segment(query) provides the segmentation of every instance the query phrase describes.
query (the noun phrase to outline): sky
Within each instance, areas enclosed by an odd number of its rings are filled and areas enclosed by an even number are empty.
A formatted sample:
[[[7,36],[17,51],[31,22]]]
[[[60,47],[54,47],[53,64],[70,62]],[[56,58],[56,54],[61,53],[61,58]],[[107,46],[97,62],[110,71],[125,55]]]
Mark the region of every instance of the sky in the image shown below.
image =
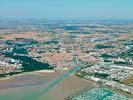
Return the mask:
[[[55,19],[133,19],[133,0],[0,0],[0,18],[38,18]]]

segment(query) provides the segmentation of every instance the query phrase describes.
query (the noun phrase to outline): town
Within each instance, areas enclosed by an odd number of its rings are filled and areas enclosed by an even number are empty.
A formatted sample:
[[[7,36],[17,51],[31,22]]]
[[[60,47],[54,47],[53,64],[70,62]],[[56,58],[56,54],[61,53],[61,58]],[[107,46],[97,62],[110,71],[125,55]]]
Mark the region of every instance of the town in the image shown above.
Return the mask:
[[[47,21],[39,20],[35,21],[29,20],[28,24],[24,21],[15,21],[11,23],[9,20],[1,20],[0,22],[6,23],[4,26],[0,23],[0,78],[9,77],[13,75],[18,74],[25,72],[30,72],[44,70],[49,70],[56,72],[60,72],[69,70],[73,68],[72,64],[74,59],[76,59],[77,63],[84,65],[76,74],[77,76],[89,81],[107,86],[111,88],[114,88],[130,95],[130,97],[133,97],[133,38],[133,24],[126,22],[122,22],[118,26],[117,22],[103,22],[87,21],[89,22],[79,21],[66,22],[62,21]]]

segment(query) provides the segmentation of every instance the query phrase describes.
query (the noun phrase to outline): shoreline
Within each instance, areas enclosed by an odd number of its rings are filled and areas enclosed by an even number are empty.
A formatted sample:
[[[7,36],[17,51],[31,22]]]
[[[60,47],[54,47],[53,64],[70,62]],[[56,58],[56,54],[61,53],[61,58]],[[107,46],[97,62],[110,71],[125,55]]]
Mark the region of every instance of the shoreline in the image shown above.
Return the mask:
[[[18,90],[18,91],[26,87],[30,84],[32,88],[36,88],[36,86],[43,87],[42,89],[44,89],[47,85],[50,82],[57,78],[65,72],[57,72],[54,70],[48,71],[50,70],[39,70],[41,71],[27,72],[15,75],[1,79],[0,80],[1,84],[5,85],[4,84],[10,83],[13,84],[15,83],[16,85],[16,87],[10,87],[10,84],[9,87],[3,87],[0,84],[0,94],[4,92],[4,91],[7,92],[14,91]],[[53,88],[44,96],[41,96],[45,98],[50,98],[50,96],[55,97],[53,98],[58,98],[54,100],[62,100],[63,98],[67,100],[67,98],[68,98],[80,93],[81,92],[87,89],[87,90],[92,88],[96,86],[95,85],[93,81],[84,79],[85,78],[80,77],[75,74],[71,75],[62,81]],[[43,82],[45,80],[49,81],[44,85]],[[20,88],[18,84],[21,84],[21,82],[25,85],[20,86]],[[62,99],[56,97],[60,97],[58,96],[62,95],[61,97]],[[58,92],[57,95],[53,93],[57,92],[56,91]],[[21,77],[23,80],[20,81]],[[42,98],[38,100],[43,100]],[[120,94],[124,94],[122,93],[124,92],[120,93]],[[31,88],[29,87],[28,87],[29,89]],[[115,92],[117,91],[115,90],[114,90]],[[117,93],[119,93],[118,90]],[[33,84],[30,83],[32,83],[33,81]],[[37,84],[35,83],[38,82]],[[32,78],[33,76],[33,80]],[[13,81],[14,83],[12,83]],[[25,91],[24,89],[23,91]],[[69,93],[68,91],[69,89]],[[25,79],[26,78],[28,79]],[[40,83],[41,82],[43,83]]]
[[[24,75],[33,74],[42,73],[46,74],[44,73],[55,73],[57,71],[53,70],[39,70],[37,71],[25,72],[24,72],[17,74],[10,75],[6,77],[0,77],[0,81],[5,80],[6,80],[16,77]]]

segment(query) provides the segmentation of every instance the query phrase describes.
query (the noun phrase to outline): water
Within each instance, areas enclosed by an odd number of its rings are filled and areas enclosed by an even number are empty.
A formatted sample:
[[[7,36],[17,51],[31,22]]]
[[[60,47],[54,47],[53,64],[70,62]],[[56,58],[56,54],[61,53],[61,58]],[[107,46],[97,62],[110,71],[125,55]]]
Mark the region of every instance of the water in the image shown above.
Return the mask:
[[[56,79],[50,82],[46,88],[45,86],[45,88],[41,86],[42,87],[37,87],[37,89],[35,88],[36,89],[32,88],[28,88],[30,85],[34,87],[38,85],[34,83],[33,85],[33,83],[27,84],[28,85],[24,88],[22,88],[18,89],[18,88],[13,92],[9,91],[10,92],[6,92],[0,93],[0,100],[12,100],[10,99],[15,100],[40,100],[40,97],[46,94],[47,93],[53,88],[66,78],[70,76],[72,74],[73,74],[79,70],[82,66],[83,65],[78,64],[80,65],[78,65],[76,60],[74,58],[73,63],[73,68],[62,75],[60,76]],[[43,80],[38,83],[42,84],[45,84],[45,81],[47,80]],[[22,84],[20,84],[15,87],[17,87],[25,86]],[[46,100],[48,99],[43,99]]]

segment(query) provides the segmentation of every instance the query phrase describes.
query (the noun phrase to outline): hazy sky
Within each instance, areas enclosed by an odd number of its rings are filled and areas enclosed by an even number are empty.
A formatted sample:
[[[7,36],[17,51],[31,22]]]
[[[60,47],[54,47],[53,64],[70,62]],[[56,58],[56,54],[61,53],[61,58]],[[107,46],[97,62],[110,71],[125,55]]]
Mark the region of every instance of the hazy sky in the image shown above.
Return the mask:
[[[133,0],[0,0],[0,18],[47,18],[51,19],[62,18],[70,18],[85,19],[83,18],[90,19],[90,18],[94,19],[98,18],[99,19],[109,18],[114,19],[133,19]]]

